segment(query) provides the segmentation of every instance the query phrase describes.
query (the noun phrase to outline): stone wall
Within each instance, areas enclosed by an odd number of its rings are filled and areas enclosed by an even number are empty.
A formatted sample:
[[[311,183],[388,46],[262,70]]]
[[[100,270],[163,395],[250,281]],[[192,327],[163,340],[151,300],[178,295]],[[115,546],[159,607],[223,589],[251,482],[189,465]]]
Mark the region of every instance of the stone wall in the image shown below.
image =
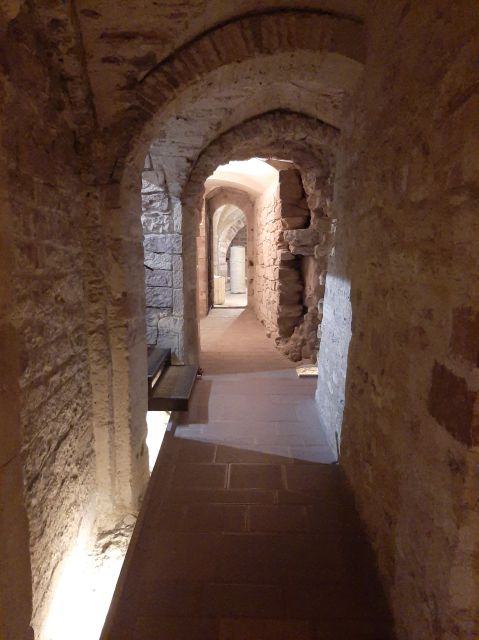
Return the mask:
[[[38,637],[55,572],[82,522],[90,518],[95,504],[95,470],[87,315],[88,305],[84,280],[86,269],[84,249],[85,233],[86,190],[80,178],[83,169],[78,149],[83,146],[82,129],[89,122],[88,100],[82,97],[72,68],[69,87],[62,80],[59,65],[63,45],[75,48],[76,35],[65,20],[61,43],[56,41],[58,33],[44,31],[43,14],[24,4],[18,18],[9,26],[6,48],[2,50],[2,75],[8,68],[8,77],[2,77],[2,158],[6,159],[1,183],[2,215],[11,219],[2,222],[1,279],[8,295],[1,294],[0,319],[10,318],[0,329],[2,358],[0,387],[2,399],[0,482],[0,534],[2,557],[0,573],[1,590],[0,613],[0,637],[23,640],[31,637],[28,627],[33,610],[33,626]],[[76,91],[84,111],[80,113],[70,91]],[[29,577],[26,543],[29,547],[31,570]],[[33,594],[32,610],[27,611],[26,604]],[[58,21],[64,18],[59,6]],[[8,564],[15,562],[13,574]]]
[[[342,464],[348,474],[377,553],[379,565],[392,602],[400,640],[460,640],[479,636],[479,576],[477,565],[479,542],[477,424],[479,305],[478,285],[479,101],[477,91],[477,61],[479,53],[479,15],[476,2],[435,2],[419,3],[376,3],[371,13],[369,62],[343,134],[335,192],[335,213],[338,218],[335,253],[328,272],[321,345],[318,396],[320,412],[332,437],[341,432]]]
[[[279,177],[277,182],[272,183],[268,189],[255,200],[254,207],[255,240],[254,253],[254,288],[255,292],[254,303],[255,314],[265,327],[268,335],[275,337],[279,334],[277,313],[279,301],[278,294],[275,284],[276,278],[274,273],[278,271],[277,262],[277,246],[282,236],[281,219],[281,210],[278,191],[279,185]]]
[[[256,252],[255,285],[258,294],[255,308],[257,315],[274,338],[279,349],[294,361],[309,358],[315,361],[318,348],[318,328],[322,315],[318,309],[324,290],[324,280],[327,267],[327,259],[332,241],[330,233],[321,233],[322,216],[326,214],[322,205],[326,195],[325,184],[317,179],[318,169],[305,172],[304,178],[297,168],[283,168],[278,171],[278,182],[258,198],[256,205]],[[317,180],[311,180],[313,172]]]
[[[146,306],[146,328],[147,344],[151,346],[158,345],[165,348],[171,348],[173,359],[181,362],[183,355],[183,268],[181,228],[183,223],[180,198],[170,196],[165,178],[159,161],[149,153],[146,160],[142,183],[142,221],[144,237],[145,294]]]

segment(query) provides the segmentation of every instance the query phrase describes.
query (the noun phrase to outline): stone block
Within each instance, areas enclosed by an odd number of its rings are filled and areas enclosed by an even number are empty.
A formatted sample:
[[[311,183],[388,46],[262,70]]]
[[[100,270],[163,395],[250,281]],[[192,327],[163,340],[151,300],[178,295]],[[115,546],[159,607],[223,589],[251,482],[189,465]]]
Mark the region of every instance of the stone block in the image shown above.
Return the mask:
[[[296,255],[295,257],[291,252],[283,250],[278,250],[277,255],[279,262],[286,262],[286,263],[296,259]]]
[[[183,259],[181,255],[173,255],[172,258],[173,283],[173,287],[176,289],[181,289],[183,286]]]
[[[282,218],[281,223],[283,229],[288,230],[292,230],[303,229],[307,227],[309,223],[309,216],[294,217]]]
[[[166,315],[160,318],[158,322],[158,329],[160,335],[173,334],[180,335],[183,330],[183,319],[175,317],[171,315]]]
[[[147,325],[146,330],[146,337],[147,345],[156,345],[158,342],[158,330],[157,326]]]
[[[295,318],[300,317],[303,313],[303,309],[302,305],[279,305],[278,310],[279,321],[282,318]]]
[[[160,234],[169,233],[173,231],[173,226],[172,219],[170,215],[161,215],[159,214],[153,215],[150,213],[146,215],[142,215],[142,225],[144,234]]]
[[[304,197],[304,193],[300,173],[294,169],[283,171],[279,171],[279,192],[281,201],[286,202],[298,202]]]
[[[469,388],[465,379],[457,375],[436,361],[433,368],[431,385],[428,402],[428,409],[430,413],[437,421],[442,426],[456,439],[467,446],[471,446],[479,441],[479,432],[477,420],[474,414],[474,407],[477,395]]]
[[[310,228],[306,229],[301,229],[289,231],[284,231],[284,237],[285,241],[294,246],[313,246],[319,243],[319,235],[317,231],[313,229]]]
[[[170,205],[168,194],[164,191],[158,189],[142,190],[142,212],[149,212],[153,211],[159,213],[165,213],[169,211]]]
[[[147,286],[154,287],[171,287],[173,282],[173,278],[172,271],[168,270],[155,270],[145,269],[145,281]]]
[[[150,251],[156,253],[180,254],[182,250],[182,237],[178,234],[164,234],[160,235],[152,234],[147,234],[144,239],[144,245],[145,251]]]
[[[304,199],[294,203],[290,203],[286,202],[282,203],[281,210],[281,214],[282,218],[288,217],[305,217],[310,218],[310,213],[309,208],[307,203]]]
[[[173,229],[175,233],[182,233],[182,207],[180,199],[172,198],[173,210]]]
[[[173,313],[177,316],[183,316],[184,311],[184,307],[183,290],[181,289],[175,289],[173,292]]]
[[[171,308],[173,304],[173,290],[169,287],[146,287],[145,293],[146,303],[146,307]]]
[[[145,266],[151,269],[171,269],[172,265],[172,256],[169,254],[160,254],[145,250],[144,255],[144,262]]]

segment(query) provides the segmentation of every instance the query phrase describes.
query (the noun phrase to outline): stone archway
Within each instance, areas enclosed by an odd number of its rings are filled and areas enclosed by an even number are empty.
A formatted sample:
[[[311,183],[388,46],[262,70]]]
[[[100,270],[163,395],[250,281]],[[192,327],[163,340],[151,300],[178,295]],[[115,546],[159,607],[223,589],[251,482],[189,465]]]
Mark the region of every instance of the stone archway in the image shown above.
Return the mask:
[[[337,134],[336,130],[313,119],[295,113],[274,112],[251,120],[221,136],[203,152],[192,171],[182,196],[183,212],[184,282],[185,318],[190,318],[185,327],[185,344],[190,349],[189,357],[196,359],[198,346],[194,276],[196,269],[197,221],[201,214],[202,201],[205,181],[218,165],[233,159],[237,160],[246,159],[259,154],[265,157],[290,157],[301,171],[308,201],[312,216],[310,228],[299,232],[290,231],[291,243],[301,242],[321,246],[317,251],[325,276],[328,252],[331,245],[332,231],[331,206],[334,169],[334,157]],[[306,136],[308,144],[303,143]]]
[[[207,261],[212,258],[208,254],[208,248],[207,219],[212,216],[221,208],[228,205],[234,207],[245,216],[247,231],[246,245],[247,249],[247,260],[246,275],[248,284],[247,291],[248,304],[252,303],[254,295],[253,279],[252,250],[254,243],[253,201],[247,192],[237,188],[222,186],[213,189],[205,195],[205,205],[202,209],[202,213],[197,240],[197,246],[199,259],[197,300],[199,318],[203,317],[208,311],[208,297],[207,293],[208,271]],[[204,255],[205,259],[203,263],[200,258]]]
[[[96,215],[101,211],[107,248],[107,278],[104,289],[111,359],[111,368],[98,367],[98,376],[107,379],[114,434],[104,446],[106,459],[117,461],[122,473],[113,479],[118,504],[136,504],[144,488],[146,473],[146,459],[144,452],[146,399],[142,383],[145,376],[144,299],[141,242],[139,178],[151,140],[158,138],[160,155],[171,160],[164,167],[170,195],[179,198],[188,179],[190,169],[204,149],[219,135],[269,110],[282,109],[293,110],[300,101],[314,123],[322,114],[327,121],[339,126],[341,106],[352,92],[361,74],[366,53],[365,29],[360,21],[343,16],[323,13],[314,9],[303,11],[288,10],[270,11],[236,18],[215,27],[183,44],[174,52],[121,87],[121,100],[105,100],[101,113],[96,114],[104,133],[95,146],[97,172],[94,189],[99,185]],[[184,334],[184,351],[188,358],[196,359],[197,329],[187,328]],[[192,305],[192,315],[184,318],[186,325],[193,328],[197,317],[195,300],[188,300],[185,310]],[[104,268],[100,256],[92,255],[91,271]],[[184,255],[196,256],[196,246],[189,246],[184,233]],[[262,93],[251,94],[251,83],[263,85]],[[184,268],[184,282],[196,276]],[[304,87],[297,83],[304,77]],[[182,139],[181,132],[187,134],[187,140]]]

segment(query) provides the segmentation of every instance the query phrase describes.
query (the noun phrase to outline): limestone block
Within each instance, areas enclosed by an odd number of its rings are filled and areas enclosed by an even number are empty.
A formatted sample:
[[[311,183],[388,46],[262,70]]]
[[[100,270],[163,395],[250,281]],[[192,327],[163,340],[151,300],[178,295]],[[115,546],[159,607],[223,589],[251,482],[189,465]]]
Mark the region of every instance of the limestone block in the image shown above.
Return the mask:
[[[309,223],[309,217],[289,217],[287,218],[282,218],[281,222],[283,229],[290,230],[302,229],[306,227]]]
[[[310,213],[308,205],[305,199],[302,199],[297,202],[293,203],[283,202],[281,208],[281,214],[282,218],[289,217],[310,217]]]
[[[175,233],[182,233],[182,214],[183,216],[182,209],[181,200],[175,197],[171,199],[172,208],[173,214],[173,229]]]
[[[184,304],[183,289],[173,289],[173,311],[174,315],[179,316],[183,315]]]
[[[146,193],[142,191],[142,213],[149,213],[164,214],[170,212],[170,201],[166,192],[157,190],[157,191]]]
[[[171,269],[172,265],[172,256],[169,254],[162,254],[154,253],[151,251],[145,250],[144,255],[144,262],[145,266],[151,269]]]
[[[277,250],[277,255],[279,262],[286,262],[286,263],[296,259],[296,255],[295,257],[291,252],[283,250],[279,250],[278,252]]]
[[[183,286],[183,259],[181,255],[173,255],[172,258],[173,288],[177,289],[181,289]]]
[[[178,234],[165,234],[161,235],[149,234],[145,235],[144,244],[145,251],[150,251],[156,253],[161,253],[180,254],[182,250],[182,236]]]
[[[158,327],[155,325],[147,325],[146,330],[146,341],[148,346],[152,345],[156,345],[158,342]]]
[[[158,324],[158,328],[159,336],[164,336],[170,334],[180,335],[183,331],[184,322],[182,318],[180,318],[170,315],[163,317],[159,319]]]
[[[154,287],[171,287],[173,282],[172,271],[168,270],[155,270],[145,269],[145,281],[147,286]]]
[[[301,177],[298,171],[294,170],[279,171],[279,194],[282,202],[296,202],[302,199],[304,195]]]
[[[173,305],[173,290],[169,287],[147,287],[145,291],[146,307],[171,308]]]
[[[173,232],[174,230],[172,217],[169,215],[150,213],[142,215],[142,225],[144,234],[160,234]]]
[[[280,318],[297,318],[303,314],[303,309],[302,305],[286,305],[278,305],[278,313]]]

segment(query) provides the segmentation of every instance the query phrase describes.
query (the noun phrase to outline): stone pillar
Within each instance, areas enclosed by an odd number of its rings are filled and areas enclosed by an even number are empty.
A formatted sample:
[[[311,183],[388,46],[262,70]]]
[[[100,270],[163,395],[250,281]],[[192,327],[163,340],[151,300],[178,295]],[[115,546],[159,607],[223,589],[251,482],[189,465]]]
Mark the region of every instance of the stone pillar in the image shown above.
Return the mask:
[[[241,246],[232,246],[230,252],[230,289],[231,293],[243,293],[246,291],[245,280],[245,247]]]

